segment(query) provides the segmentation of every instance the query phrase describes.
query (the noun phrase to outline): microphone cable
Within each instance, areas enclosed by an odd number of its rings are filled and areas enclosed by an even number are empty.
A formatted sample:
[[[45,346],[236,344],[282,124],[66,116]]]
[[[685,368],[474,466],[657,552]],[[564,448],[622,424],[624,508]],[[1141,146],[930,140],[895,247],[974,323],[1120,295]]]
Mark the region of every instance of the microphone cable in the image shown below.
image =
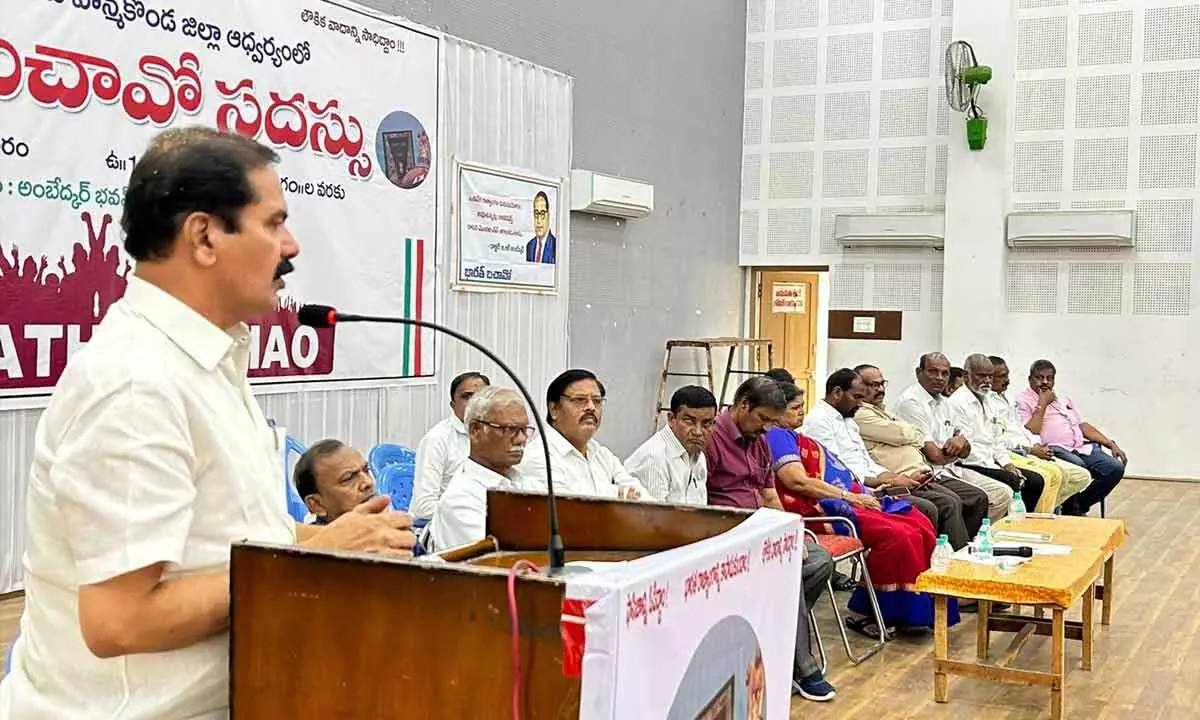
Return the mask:
[[[516,580],[519,575],[530,572],[539,574],[542,570],[536,565],[527,560],[520,560],[510,568],[508,575],[507,589],[511,631],[511,637],[513,672],[512,714],[513,720],[521,720],[521,698],[523,687],[523,681],[521,665],[519,627],[519,613],[516,601]]]

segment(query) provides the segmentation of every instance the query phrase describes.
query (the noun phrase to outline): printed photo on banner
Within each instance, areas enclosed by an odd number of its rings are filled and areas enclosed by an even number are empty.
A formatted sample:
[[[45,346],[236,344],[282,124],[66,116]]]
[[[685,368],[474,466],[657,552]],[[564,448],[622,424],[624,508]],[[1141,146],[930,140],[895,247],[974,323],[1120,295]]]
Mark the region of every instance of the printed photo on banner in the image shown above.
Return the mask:
[[[554,293],[557,289],[560,248],[560,228],[565,226],[559,211],[560,182],[523,173],[458,162],[456,169],[458,180],[456,208],[456,249],[457,274],[454,288],[465,290],[505,290]]]
[[[622,720],[626,718],[664,718],[668,720],[784,720],[788,717],[803,560],[803,521],[798,515],[762,509],[731,530],[699,542],[570,577],[564,603],[564,638],[575,640],[570,649],[582,657],[581,720]],[[578,608],[582,608],[586,632],[570,634]]]
[[[433,319],[438,214],[439,34],[349,5],[322,0],[281,3],[246,0],[138,0],[134,2],[50,2],[24,2],[0,24],[0,332],[0,397],[48,397],[71,355],[85,344],[110,306],[121,298],[134,265],[123,249],[120,222],[125,185],[140,154],[165,129],[205,125],[255,138],[280,154],[277,169],[289,208],[288,225],[301,247],[276,311],[251,323],[250,377],[255,385],[281,388],[328,381],[371,383],[433,375],[435,362],[433,336],[409,329],[367,325],[317,330],[299,325],[295,311],[305,302],[328,304],[349,312]]]

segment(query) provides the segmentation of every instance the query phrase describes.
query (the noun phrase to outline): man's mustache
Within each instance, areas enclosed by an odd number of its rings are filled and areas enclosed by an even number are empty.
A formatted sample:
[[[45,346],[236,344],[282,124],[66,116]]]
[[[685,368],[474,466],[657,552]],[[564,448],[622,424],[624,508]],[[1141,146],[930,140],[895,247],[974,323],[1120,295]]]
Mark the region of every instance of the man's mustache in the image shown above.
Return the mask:
[[[289,258],[284,258],[278,265],[273,279],[277,280],[294,271],[294,267]]]

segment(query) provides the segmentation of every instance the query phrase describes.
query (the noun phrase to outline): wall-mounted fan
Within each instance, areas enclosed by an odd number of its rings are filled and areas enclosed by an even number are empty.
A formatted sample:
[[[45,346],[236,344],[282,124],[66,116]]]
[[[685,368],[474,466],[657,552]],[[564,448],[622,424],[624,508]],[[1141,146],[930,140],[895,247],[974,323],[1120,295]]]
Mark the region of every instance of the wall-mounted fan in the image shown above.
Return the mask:
[[[945,57],[945,84],[947,100],[951,109],[966,113],[966,133],[969,149],[982,150],[986,142],[987,128],[987,119],[976,102],[980,88],[992,78],[992,67],[978,64],[972,45],[964,41],[956,41],[947,46]]]

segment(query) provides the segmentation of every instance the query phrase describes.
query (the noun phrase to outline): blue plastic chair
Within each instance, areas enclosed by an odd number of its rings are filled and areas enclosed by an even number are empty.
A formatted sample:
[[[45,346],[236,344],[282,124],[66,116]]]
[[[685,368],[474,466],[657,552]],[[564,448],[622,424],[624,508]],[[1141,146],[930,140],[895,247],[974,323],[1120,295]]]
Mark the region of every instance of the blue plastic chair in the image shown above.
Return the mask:
[[[283,466],[285,489],[287,500],[287,510],[296,522],[304,522],[308,516],[309,512],[293,483],[290,458],[292,454],[302,455],[307,448],[295,438],[287,436],[283,458]]]
[[[370,451],[368,457],[368,464],[374,477],[378,480],[386,466],[397,464],[410,464],[415,466],[416,456],[415,451],[400,445],[392,443],[378,443]]]
[[[379,473],[375,473],[376,486],[379,493],[390,496],[392,509],[399,511],[407,511],[412,499],[415,470],[415,463],[396,463],[383,466]]]

